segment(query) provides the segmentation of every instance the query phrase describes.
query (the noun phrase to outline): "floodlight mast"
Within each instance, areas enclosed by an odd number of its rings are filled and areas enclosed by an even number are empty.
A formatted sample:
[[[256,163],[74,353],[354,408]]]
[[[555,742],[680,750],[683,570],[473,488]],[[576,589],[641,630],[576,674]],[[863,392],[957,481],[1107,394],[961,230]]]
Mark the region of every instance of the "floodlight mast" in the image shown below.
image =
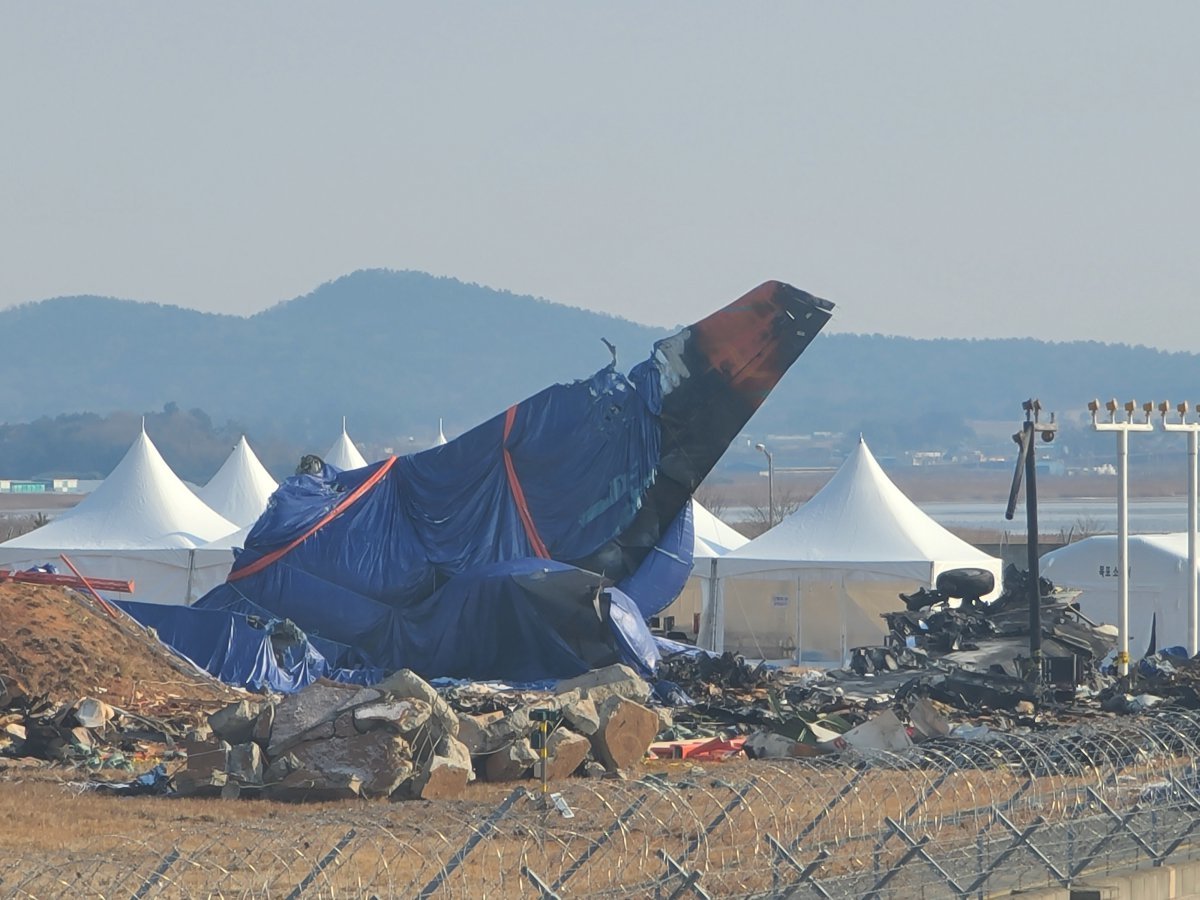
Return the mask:
[[[1039,399],[1031,399],[1021,403],[1026,417],[1021,431],[1014,434],[1012,439],[1020,446],[1005,518],[1011,520],[1014,514],[1023,474],[1026,482],[1027,557],[1029,583],[1030,679],[1040,683],[1042,677],[1042,647],[1038,529],[1036,475],[1036,439],[1039,434],[1046,443],[1053,440],[1058,428],[1053,412],[1048,423],[1040,423],[1039,418],[1042,407]]]
[[[1174,423],[1168,422],[1167,417],[1171,405],[1164,399],[1158,407],[1164,432],[1186,432],[1188,436],[1188,541],[1189,591],[1187,648],[1189,656],[1195,656],[1200,650],[1200,617],[1198,597],[1197,521],[1198,512],[1197,435],[1200,430],[1200,421],[1186,422],[1189,405],[1186,401],[1178,403],[1175,408],[1180,420]],[[1200,414],[1200,403],[1194,410]]]
[[[1118,675],[1125,678],[1129,673],[1128,576],[1128,434],[1132,431],[1152,431],[1154,427],[1150,420],[1153,404],[1148,402],[1143,404],[1144,422],[1135,422],[1133,417],[1138,404],[1133,399],[1124,404],[1125,420],[1117,421],[1118,404],[1114,397],[1105,404],[1108,415],[1108,422],[1099,421],[1100,403],[1095,399],[1088,404],[1094,430],[1117,432],[1117,448],[1118,489],[1117,496],[1118,542],[1117,576],[1118,580],[1118,643],[1117,666]]]

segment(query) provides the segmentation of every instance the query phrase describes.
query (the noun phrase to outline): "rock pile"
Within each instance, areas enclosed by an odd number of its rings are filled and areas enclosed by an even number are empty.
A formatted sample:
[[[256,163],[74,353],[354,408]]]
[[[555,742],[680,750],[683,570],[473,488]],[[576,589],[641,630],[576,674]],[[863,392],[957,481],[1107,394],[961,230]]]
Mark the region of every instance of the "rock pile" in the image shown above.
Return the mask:
[[[593,770],[619,772],[641,761],[660,729],[660,716],[643,705],[650,695],[650,686],[626,666],[612,666],[560,683],[554,693],[515,709],[475,715],[455,712],[433,687],[406,669],[374,686],[362,687],[322,680],[297,693],[270,700],[242,700],[210,716],[208,729],[196,732],[185,742],[188,764],[174,779],[180,794],[235,797],[248,790],[282,800],[327,800],[360,796],[434,800],[458,797],[477,774],[491,782],[541,777],[541,755],[531,739],[539,727],[532,710],[549,710],[554,723],[545,747],[547,779],[564,778],[591,765]]]

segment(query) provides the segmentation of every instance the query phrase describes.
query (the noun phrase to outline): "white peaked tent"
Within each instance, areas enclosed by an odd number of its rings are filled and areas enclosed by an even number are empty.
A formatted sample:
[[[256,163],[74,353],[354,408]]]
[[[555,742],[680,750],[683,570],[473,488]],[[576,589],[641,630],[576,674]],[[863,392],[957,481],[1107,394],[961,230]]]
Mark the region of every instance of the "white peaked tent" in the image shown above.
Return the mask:
[[[350,438],[346,430],[346,421],[343,417],[341,434],[324,456],[324,461],[328,464],[342,470],[350,470],[365,467],[368,463]]]
[[[826,485],[805,505],[758,538],[715,559],[713,601],[702,613],[701,644],[716,650],[731,649],[753,658],[844,660],[849,647],[881,643],[886,629],[879,614],[903,608],[897,594],[932,586],[940,572],[962,566],[992,570],[999,590],[1002,563],[949,532],[918,508],[887,477],[860,436],[859,444]]]
[[[173,473],[143,430],[116,468],[88,497],[40,528],[0,545],[0,567],[19,569],[49,562],[62,565],[58,555],[66,553],[85,575],[135,581],[134,600],[180,604],[192,602],[224,578],[228,570],[228,550],[219,556],[196,548],[236,530],[236,526],[208,507]]]
[[[439,425],[438,436],[434,444],[436,446],[442,446],[447,444],[448,440],[444,434],[443,425],[443,420],[439,417]]]
[[[1132,652],[1138,657],[1148,644],[1153,617],[1157,614],[1157,642],[1160,646],[1187,645],[1189,581],[1187,532],[1176,533],[1128,535],[1128,565],[1129,627]],[[1118,553],[1117,535],[1094,535],[1045,554],[1040,562],[1040,573],[1058,586],[1082,590],[1079,600],[1082,613],[1096,623],[1118,623],[1117,589],[1118,575],[1117,561]]]
[[[278,486],[256,456],[243,435],[239,440],[228,458],[209,482],[196,493],[211,508],[240,528],[254,523],[265,509],[270,496]]]
[[[670,618],[675,620],[673,629],[694,634],[696,620],[710,597],[712,565],[716,558],[747,543],[748,539],[716,516],[693,498],[691,504],[695,536],[693,550],[694,560],[693,571],[679,597],[657,616],[664,625]]]

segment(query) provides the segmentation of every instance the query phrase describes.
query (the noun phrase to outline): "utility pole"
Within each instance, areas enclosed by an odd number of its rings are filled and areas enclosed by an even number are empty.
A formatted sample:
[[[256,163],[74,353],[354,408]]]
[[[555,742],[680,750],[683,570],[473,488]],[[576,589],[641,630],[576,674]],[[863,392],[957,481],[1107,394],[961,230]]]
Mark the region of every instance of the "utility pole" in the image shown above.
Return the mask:
[[[1058,428],[1053,412],[1048,423],[1040,423],[1039,418],[1042,407],[1038,399],[1030,399],[1021,404],[1026,416],[1021,431],[1014,434],[1012,439],[1020,446],[1005,518],[1009,520],[1013,519],[1023,476],[1026,484],[1027,560],[1029,586],[1029,644],[1031,667],[1030,676],[1037,682],[1042,681],[1042,643],[1037,505],[1036,468],[1036,439],[1039,435],[1045,443],[1053,440]]]

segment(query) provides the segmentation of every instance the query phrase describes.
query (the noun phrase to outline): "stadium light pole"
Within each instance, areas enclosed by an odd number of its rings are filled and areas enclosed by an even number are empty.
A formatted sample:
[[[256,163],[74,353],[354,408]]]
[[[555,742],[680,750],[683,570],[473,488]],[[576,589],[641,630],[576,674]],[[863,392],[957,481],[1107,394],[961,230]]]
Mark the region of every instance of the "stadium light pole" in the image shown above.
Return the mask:
[[[1118,535],[1118,644],[1117,667],[1119,676],[1124,677],[1129,674],[1128,584],[1128,434],[1132,431],[1152,431],[1154,427],[1150,420],[1153,404],[1148,402],[1142,406],[1145,415],[1144,422],[1135,422],[1133,417],[1138,404],[1133,399],[1124,403],[1125,421],[1117,421],[1118,404],[1115,399],[1110,399],[1105,406],[1108,413],[1108,422],[1099,421],[1099,400],[1092,400],[1088,405],[1094,430],[1115,432],[1117,436],[1117,460],[1118,480],[1117,503]]]
[[[1188,537],[1189,592],[1187,645],[1189,657],[1195,656],[1200,649],[1200,618],[1198,596],[1197,563],[1197,516],[1198,508],[1197,469],[1197,435],[1200,430],[1200,421],[1187,422],[1188,402],[1180,402],[1175,406],[1180,420],[1175,423],[1167,422],[1167,416],[1171,405],[1165,400],[1159,404],[1163,430],[1171,432],[1186,432],[1188,436],[1188,494],[1189,498],[1188,513],[1189,518]],[[1195,411],[1200,414],[1200,403]]]
[[[773,469],[773,455],[762,442],[756,444],[756,449],[763,453],[766,457],[768,464],[768,500],[769,504],[768,517],[768,530],[774,527]]]

